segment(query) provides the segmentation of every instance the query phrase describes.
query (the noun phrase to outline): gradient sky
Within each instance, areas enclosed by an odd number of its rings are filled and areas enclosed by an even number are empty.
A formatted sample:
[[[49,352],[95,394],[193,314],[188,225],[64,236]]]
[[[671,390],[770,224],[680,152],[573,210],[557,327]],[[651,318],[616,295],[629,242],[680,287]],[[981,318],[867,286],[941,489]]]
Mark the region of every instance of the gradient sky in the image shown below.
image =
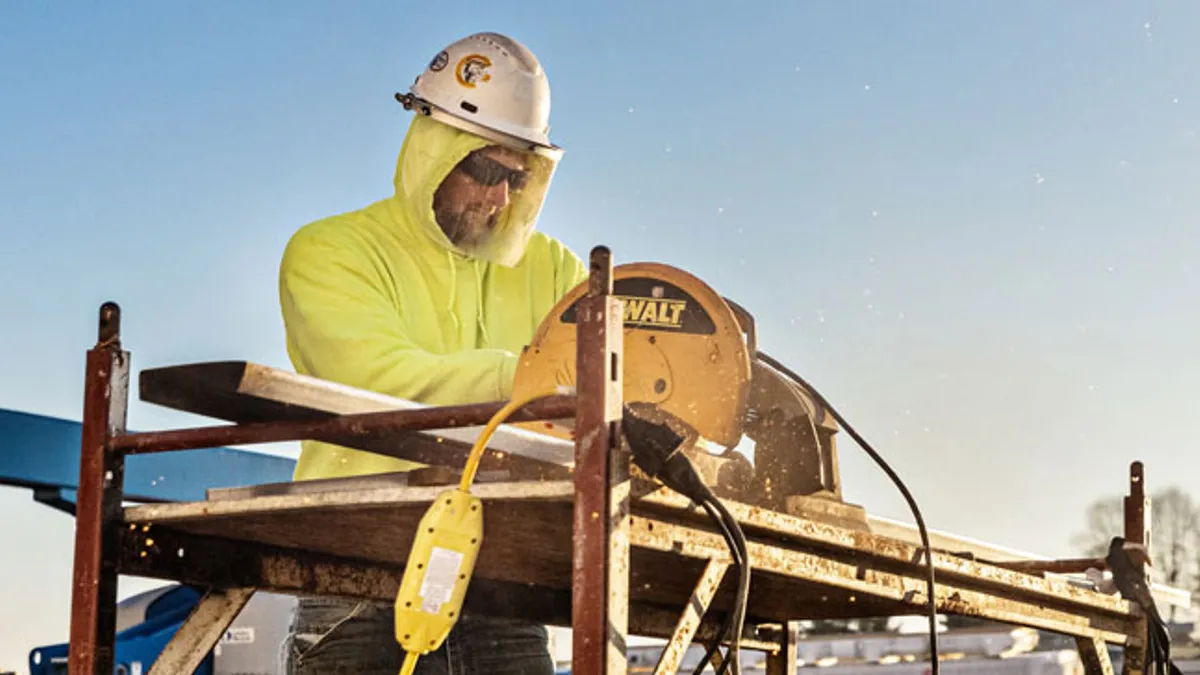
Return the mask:
[[[0,406],[78,420],[84,360],[101,301],[118,300],[134,368],[228,357],[287,367],[274,282],[281,248],[296,227],[390,194],[395,161],[409,117],[393,100],[443,45],[477,29],[507,32],[528,44],[542,60],[554,86],[552,137],[567,149],[540,225],[581,253],[603,242],[619,261],[657,260],[688,269],[756,314],[763,347],[812,381],[897,470],[915,494],[930,527],[1051,555],[1067,555],[1089,501],[1124,491],[1129,461],[1145,460],[1151,488],[1173,483],[1200,497],[1197,295],[1200,130],[1200,5],[1192,3],[1045,2],[673,3],[479,3],[356,2],[138,4],[104,10],[88,3],[0,3],[0,303]],[[29,647],[66,640],[73,531],[71,519],[32,502],[27,491],[0,488],[0,668],[22,671]],[[847,437],[840,446],[846,497],[881,515],[912,520],[897,490]],[[134,402],[128,420],[135,429],[197,421]]]

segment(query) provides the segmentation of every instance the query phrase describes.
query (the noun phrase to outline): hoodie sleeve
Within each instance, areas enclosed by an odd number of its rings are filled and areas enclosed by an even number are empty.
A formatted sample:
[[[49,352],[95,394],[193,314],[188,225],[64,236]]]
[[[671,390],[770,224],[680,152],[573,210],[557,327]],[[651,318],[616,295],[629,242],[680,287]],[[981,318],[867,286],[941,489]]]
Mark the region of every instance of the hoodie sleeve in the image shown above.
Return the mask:
[[[581,283],[587,280],[589,276],[589,270],[578,255],[565,245],[560,245],[560,258],[557,276],[558,286],[556,290],[558,299],[563,297]]]
[[[435,354],[419,347],[405,329],[396,306],[370,258],[344,244],[335,245],[309,233],[301,232],[289,242],[282,260],[279,277],[280,300],[290,359],[299,372],[341,384],[433,405],[448,405],[493,401],[509,398],[518,356],[508,351],[496,349],[480,349],[448,354]]]

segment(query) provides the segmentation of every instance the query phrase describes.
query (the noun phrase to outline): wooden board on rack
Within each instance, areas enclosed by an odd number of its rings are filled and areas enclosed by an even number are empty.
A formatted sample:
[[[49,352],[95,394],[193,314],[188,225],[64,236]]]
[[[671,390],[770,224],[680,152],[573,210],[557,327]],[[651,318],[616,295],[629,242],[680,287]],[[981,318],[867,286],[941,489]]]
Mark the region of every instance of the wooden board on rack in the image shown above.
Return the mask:
[[[729,507],[745,528],[756,573],[750,597],[751,616],[759,621],[923,613],[926,586],[919,548],[901,540],[838,527],[733,503]],[[151,533],[165,529],[228,540],[269,545],[395,568],[406,561],[414,527],[444,486],[403,487],[399,486],[221,499],[217,501],[136,506],[124,512],[131,528]],[[1122,599],[1079,588],[1063,579],[1041,577],[988,565],[939,551],[934,553],[939,611],[973,616],[1119,643],[1131,632],[1138,612]],[[485,501],[485,538],[474,578],[554,590],[570,590],[573,485],[567,481],[478,483],[472,490]],[[633,506],[630,600],[682,608],[709,558],[727,556],[724,541],[700,511],[675,494],[656,492],[636,499]],[[731,568],[714,606],[729,607],[736,575]]]
[[[139,377],[139,394],[142,401],[234,423],[319,419],[333,415],[416,409],[429,407],[409,400],[384,395],[246,361],[219,361],[188,364],[143,370]],[[501,425],[488,443],[492,458],[482,466],[494,469],[511,468],[545,477],[565,478],[574,462],[574,446],[572,442],[510,425]],[[461,468],[463,459],[482,429],[476,426],[429,431],[398,431],[374,436],[366,442],[394,447],[403,445],[414,456],[419,456],[430,462]]]

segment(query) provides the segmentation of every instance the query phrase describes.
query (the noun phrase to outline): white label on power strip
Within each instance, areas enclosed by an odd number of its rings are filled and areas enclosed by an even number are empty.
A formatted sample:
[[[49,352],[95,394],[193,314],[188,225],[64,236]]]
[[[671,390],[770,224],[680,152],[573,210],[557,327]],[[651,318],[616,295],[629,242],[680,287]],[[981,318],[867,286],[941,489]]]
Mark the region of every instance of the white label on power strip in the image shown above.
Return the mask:
[[[438,613],[442,605],[449,601],[452,597],[456,580],[464,557],[462,553],[444,548],[435,547],[430,556],[427,566],[427,571],[422,583],[419,593],[423,600],[422,611],[434,614]]]

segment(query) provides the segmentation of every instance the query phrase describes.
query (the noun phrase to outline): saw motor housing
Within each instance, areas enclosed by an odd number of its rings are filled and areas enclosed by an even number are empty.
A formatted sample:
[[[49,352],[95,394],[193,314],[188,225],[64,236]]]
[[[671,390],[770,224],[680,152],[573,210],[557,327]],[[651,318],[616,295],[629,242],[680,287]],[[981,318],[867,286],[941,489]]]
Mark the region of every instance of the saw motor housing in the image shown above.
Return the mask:
[[[833,437],[838,427],[805,390],[758,360],[754,317],[687,271],[655,262],[636,262],[613,267],[613,292],[624,303],[622,372],[624,401],[650,403],[691,425],[700,441],[687,451],[708,484],[721,496],[800,515],[845,521],[835,513],[842,497]],[[576,305],[588,290],[586,281],[564,296],[550,312],[520,356],[515,376],[513,398],[576,384]],[[518,426],[570,440],[572,419],[523,424]],[[754,464],[734,450],[746,437],[754,442]]]

